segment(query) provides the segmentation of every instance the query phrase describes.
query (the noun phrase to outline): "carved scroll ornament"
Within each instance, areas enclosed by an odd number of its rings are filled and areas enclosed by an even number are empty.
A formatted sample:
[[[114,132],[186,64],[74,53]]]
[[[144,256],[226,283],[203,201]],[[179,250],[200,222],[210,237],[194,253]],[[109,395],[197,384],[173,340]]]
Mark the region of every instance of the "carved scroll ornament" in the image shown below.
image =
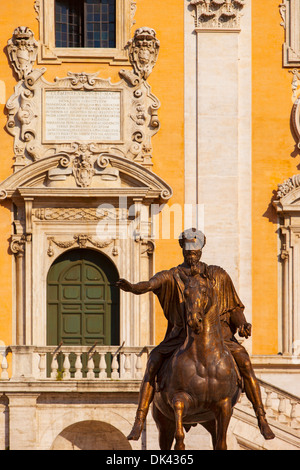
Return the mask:
[[[23,256],[25,252],[25,247],[26,239],[25,235],[13,235],[10,244],[10,248],[13,254],[17,256]]]
[[[98,74],[76,73],[69,72],[66,78],[57,78],[54,83],[47,82],[42,76],[45,69],[32,71],[28,77],[16,85],[15,92],[8,100],[6,106],[8,112],[6,129],[14,138],[15,160],[16,169],[43,158],[63,152],[72,156],[77,148],[96,148],[98,155],[102,152],[111,152],[146,165],[151,165],[152,151],[151,138],[158,132],[160,125],[158,117],[159,101],[151,92],[149,84],[135,73],[119,71],[124,80],[114,84],[108,79],[99,78]],[[99,105],[101,96],[106,96],[106,107],[102,112],[109,112],[110,99],[114,108],[114,127],[107,130],[108,138],[99,137],[103,129],[90,118],[89,109],[95,108],[90,91],[94,91],[93,96]],[[93,171],[86,151],[81,151],[75,163],[73,175],[78,185],[82,187],[88,187],[93,176]],[[60,101],[60,94],[74,109],[72,127],[68,126],[63,111],[60,115],[63,125],[59,127],[55,120],[55,113],[59,113]],[[78,134],[81,130],[80,124],[77,124],[76,116],[85,122],[86,137],[78,142]],[[84,100],[85,91],[89,96],[89,101],[78,117],[79,103]],[[143,77],[147,75],[154,64],[153,59],[145,65],[145,70],[140,72]],[[114,137],[117,131],[119,137]]]

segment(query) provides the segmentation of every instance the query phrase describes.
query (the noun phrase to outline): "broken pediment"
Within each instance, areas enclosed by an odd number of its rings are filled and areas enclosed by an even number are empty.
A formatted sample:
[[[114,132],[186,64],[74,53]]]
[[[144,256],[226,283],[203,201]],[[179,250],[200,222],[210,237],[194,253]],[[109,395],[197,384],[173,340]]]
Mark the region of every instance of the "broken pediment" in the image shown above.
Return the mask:
[[[145,199],[167,201],[172,195],[172,189],[159,177],[148,169],[137,163],[114,154],[100,154],[78,146],[77,150],[72,153],[59,153],[31,163],[13,174],[0,184],[0,193],[3,199],[20,195],[24,197],[94,197],[115,197],[123,195]]]

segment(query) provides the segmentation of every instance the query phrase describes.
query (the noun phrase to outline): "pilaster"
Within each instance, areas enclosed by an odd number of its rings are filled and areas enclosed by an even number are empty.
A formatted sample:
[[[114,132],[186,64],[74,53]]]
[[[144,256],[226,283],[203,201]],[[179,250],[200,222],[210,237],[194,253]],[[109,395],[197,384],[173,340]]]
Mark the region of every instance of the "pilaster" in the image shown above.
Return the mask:
[[[5,394],[9,400],[9,446],[10,450],[35,450],[37,446],[37,433],[36,410],[36,404],[39,394],[27,392],[25,393],[11,393]]]
[[[186,125],[185,148],[186,170],[186,204],[193,206],[193,217],[185,225],[196,225],[206,234],[207,244],[203,252],[203,260],[208,263],[222,266],[230,275],[243,303],[247,306],[246,317],[251,322],[252,293],[251,288],[251,13],[250,2],[225,0],[193,0],[187,3],[185,19],[185,40],[186,100],[185,107]]]

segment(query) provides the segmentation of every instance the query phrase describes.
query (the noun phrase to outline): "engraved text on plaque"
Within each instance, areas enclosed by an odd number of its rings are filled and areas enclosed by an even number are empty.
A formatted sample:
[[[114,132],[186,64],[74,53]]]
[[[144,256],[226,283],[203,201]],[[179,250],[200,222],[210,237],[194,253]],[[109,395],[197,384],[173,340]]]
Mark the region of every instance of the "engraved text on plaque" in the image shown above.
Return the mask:
[[[116,142],[121,140],[121,91],[92,91],[58,90],[60,91],[48,90],[45,93],[44,133],[44,141],[49,142],[71,142],[78,141],[101,142]]]

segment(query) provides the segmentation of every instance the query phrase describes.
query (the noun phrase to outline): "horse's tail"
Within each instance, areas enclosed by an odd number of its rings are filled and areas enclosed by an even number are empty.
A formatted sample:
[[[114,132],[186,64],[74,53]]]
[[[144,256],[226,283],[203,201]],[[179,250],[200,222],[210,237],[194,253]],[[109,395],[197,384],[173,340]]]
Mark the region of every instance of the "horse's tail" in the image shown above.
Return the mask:
[[[236,388],[235,394],[233,395],[231,404],[233,408],[238,401],[242,392],[242,384],[240,387],[239,383]]]

